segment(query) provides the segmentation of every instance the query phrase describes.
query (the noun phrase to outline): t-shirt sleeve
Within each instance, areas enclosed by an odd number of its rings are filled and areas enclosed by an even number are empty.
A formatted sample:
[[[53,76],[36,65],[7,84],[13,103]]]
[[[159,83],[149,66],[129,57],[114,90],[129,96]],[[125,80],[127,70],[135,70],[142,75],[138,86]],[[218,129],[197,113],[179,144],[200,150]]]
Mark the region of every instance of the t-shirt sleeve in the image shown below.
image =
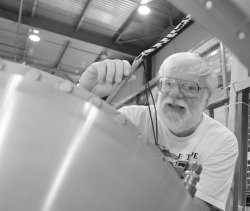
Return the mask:
[[[238,143],[235,136],[231,133],[230,135],[222,139],[224,139],[214,152],[210,154],[204,162],[202,162],[203,168],[202,172],[200,176],[200,180],[197,184],[197,188],[196,197],[197,197],[223,210],[225,210],[226,201],[231,187],[234,174],[235,164],[237,159],[238,153]],[[218,137],[218,139],[212,142],[217,141],[223,137]]]
[[[140,108],[139,110],[137,106],[125,106],[121,108],[120,107],[119,112],[120,112],[126,116],[135,126],[142,130],[141,126],[142,124],[140,123],[144,121],[142,115],[141,116],[142,111]]]
[[[124,106],[126,107],[122,107],[119,109],[119,113],[120,112],[125,115],[128,119],[131,119],[131,112],[129,112],[130,110],[128,106]]]

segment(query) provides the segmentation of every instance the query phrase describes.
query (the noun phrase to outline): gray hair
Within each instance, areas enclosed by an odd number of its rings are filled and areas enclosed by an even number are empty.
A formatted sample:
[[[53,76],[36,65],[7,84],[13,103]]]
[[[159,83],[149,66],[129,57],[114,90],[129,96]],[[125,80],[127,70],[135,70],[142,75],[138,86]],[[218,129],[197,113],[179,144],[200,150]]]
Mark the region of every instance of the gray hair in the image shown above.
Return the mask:
[[[193,75],[198,76],[203,80],[205,81],[206,85],[208,88],[208,99],[210,99],[213,93],[217,86],[218,82],[217,75],[214,70],[214,69],[210,68],[207,62],[201,57],[197,54],[196,53],[184,52],[179,52],[181,53],[176,53],[166,58],[162,64],[157,75],[159,77],[163,76],[165,71],[171,66],[171,68],[178,69],[183,71],[189,71],[189,73]],[[188,66],[193,66],[193,68],[189,69],[185,68]]]

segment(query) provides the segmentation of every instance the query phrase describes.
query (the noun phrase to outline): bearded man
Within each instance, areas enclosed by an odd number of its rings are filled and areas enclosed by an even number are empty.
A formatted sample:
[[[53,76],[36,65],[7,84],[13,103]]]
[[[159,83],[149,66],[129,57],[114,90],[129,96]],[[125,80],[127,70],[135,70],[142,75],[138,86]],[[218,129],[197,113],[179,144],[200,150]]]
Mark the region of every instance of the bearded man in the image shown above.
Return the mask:
[[[167,58],[162,64],[158,73],[158,96],[156,105],[158,120],[158,144],[168,151],[168,159],[177,170],[180,176],[184,176],[180,168],[184,169],[186,164],[192,161],[197,161],[202,165],[203,169],[200,176],[200,180],[196,186],[197,190],[194,199],[200,210],[224,210],[229,193],[233,178],[235,165],[238,154],[238,143],[234,134],[224,126],[204,113],[204,111],[217,85],[217,77],[200,56],[193,53],[184,52],[174,54]],[[109,95],[112,91],[116,84],[121,82],[124,76],[128,76],[131,71],[131,66],[127,61],[115,60],[106,60],[102,62],[93,63],[81,76],[79,85],[85,89],[101,97]],[[151,119],[154,119],[155,112],[152,112],[153,118],[150,117],[149,110],[147,106],[132,105],[121,108],[120,111],[128,117],[141,131],[149,140],[154,140],[154,133],[152,127]],[[155,111],[152,105],[150,110]]]

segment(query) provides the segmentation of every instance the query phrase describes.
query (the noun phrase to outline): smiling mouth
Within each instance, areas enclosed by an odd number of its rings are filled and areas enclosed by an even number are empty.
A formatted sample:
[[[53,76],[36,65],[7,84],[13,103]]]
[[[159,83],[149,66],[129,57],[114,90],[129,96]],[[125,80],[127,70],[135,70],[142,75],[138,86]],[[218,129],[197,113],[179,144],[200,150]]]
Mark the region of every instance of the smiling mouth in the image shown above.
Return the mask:
[[[182,106],[177,105],[175,104],[171,104],[169,103],[166,105],[172,109],[177,110],[181,110],[186,109]]]

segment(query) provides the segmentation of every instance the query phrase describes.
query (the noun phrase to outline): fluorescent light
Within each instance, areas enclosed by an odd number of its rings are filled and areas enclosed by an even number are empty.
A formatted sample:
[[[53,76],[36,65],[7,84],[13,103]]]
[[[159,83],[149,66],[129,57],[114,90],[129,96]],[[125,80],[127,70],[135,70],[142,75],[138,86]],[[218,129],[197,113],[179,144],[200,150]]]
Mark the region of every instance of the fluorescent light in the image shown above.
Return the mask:
[[[39,34],[39,31],[35,29],[34,28],[33,33],[38,34]]]
[[[40,37],[39,36],[35,34],[31,34],[30,36],[29,34],[29,39],[35,42],[39,42],[40,41]]]
[[[40,34],[39,30],[35,29],[30,29],[29,32],[29,36],[28,36],[31,41],[37,42],[41,41],[40,40],[39,32]]]
[[[217,54],[219,50],[214,50],[216,51],[211,52],[209,56],[213,56]]]
[[[141,0],[141,4],[146,4],[150,2],[150,0]]]
[[[148,6],[142,5],[138,8],[138,12],[143,15],[148,15],[150,12],[150,8]]]

